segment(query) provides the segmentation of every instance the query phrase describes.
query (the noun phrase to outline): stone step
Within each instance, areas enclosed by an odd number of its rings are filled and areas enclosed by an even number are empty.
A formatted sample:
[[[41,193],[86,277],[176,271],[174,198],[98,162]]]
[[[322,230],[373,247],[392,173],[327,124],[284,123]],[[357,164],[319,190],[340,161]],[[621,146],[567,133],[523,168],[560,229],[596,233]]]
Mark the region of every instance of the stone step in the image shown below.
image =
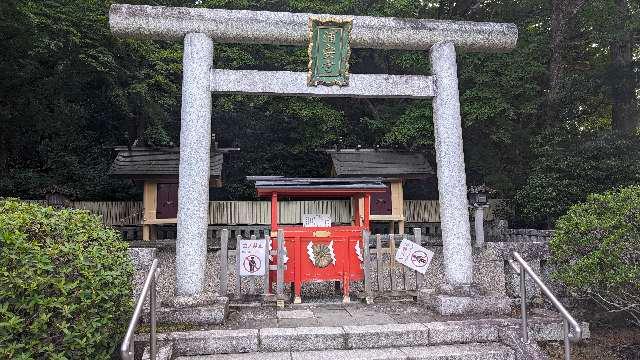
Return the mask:
[[[467,360],[515,360],[514,352],[510,348],[499,343],[491,342],[479,344],[481,343],[411,347],[391,347],[371,349],[303,351],[260,353],[226,354],[186,356],[178,357],[177,360],[333,360],[337,359],[350,360]]]
[[[173,343],[164,343],[159,346],[158,351],[156,355],[156,360],[171,360],[173,357],[173,347],[174,347]],[[146,346],[143,353],[142,360],[150,360],[150,350],[149,346]]]
[[[410,347],[414,348],[477,343],[502,343],[513,347],[509,341],[518,341],[518,319],[485,319],[481,320],[470,320],[421,323],[322,327],[271,328],[228,330],[206,330],[163,333],[157,335],[160,344],[173,344],[173,356],[186,356],[255,353],[268,358],[275,353],[286,352],[306,352],[336,350],[348,350]],[[557,320],[531,321],[531,338],[535,340],[562,340],[561,323]],[[138,334],[136,338],[136,346],[148,345],[148,335]],[[585,338],[588,337],[588,327],[585,323]]]
[[[261,329],[217,330],[194,331],[159,334],[158,341],[174,343],[176,353],[182,355],[232,354],[236,353],[329,350],[364,349],[394,347],[409,347],[451,344],[488,342],[499,341],[500,324],[487,322],[451,321],[445,322],[372,325],[329,327],[265,328]]]

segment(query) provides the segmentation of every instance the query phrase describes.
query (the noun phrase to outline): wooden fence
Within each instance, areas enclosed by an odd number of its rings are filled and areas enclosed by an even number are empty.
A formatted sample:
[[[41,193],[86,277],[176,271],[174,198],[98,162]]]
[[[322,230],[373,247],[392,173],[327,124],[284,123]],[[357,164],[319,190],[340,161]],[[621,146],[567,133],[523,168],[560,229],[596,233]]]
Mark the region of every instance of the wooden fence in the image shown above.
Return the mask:
[[[234,259],[235,265],[234,288],[235,298],[240,299],[243,294],[243,284],[246,289],[246,294],[253,296],[257,295],[256,288],[262,288],[261,295],[268,296],[270,292],[269,277],[269,270],[275,270],[275,265],[270,265],[270,257],[276,253],[270,251],[270,237],[266,233],[262,238],[258,239],[255,234],[248,237],[244,237],[241,235],[237,235],[236,240],[237,245],[243,238],[249,238],[252,240],[259,240],[266,249],[265,254],[265,258],[260,260],[264,266],[264,275],[260,278],[253,276],[249,277],[245,277],[244,282],[241,273],[241,266],[239,250],[237,246],[232,249],[229,245],[229,233],[227,229],[221,229],[221,236],[220,265],[220,272],[219,276],[220,284],[219,293],[228,296],[229,270],[229,259],[230,255]]]
[[[75,201],[77,202],[72,202],[70,207],[80,209],[85,209],[97,214],[101,215],[105,224],[113,226],[134,225],[138,225],[142,223],[143,215],[143,206],[141,201],[101,201],[97,202],[85,201]]]
[[[370,240],[370,252],[374,257],[375,266],[370,267],[372,274],[369,285],[365,284],[365,292],[378,296],[391,295],[389,296],[409,295],[415,298],[417,295],[416,291],[420,289],[424,281],[424,276],[420,273],[396,262],[395,258],[397,249],[403,238],[423,246],[432,244],[435,242],[441,242],[441,238],[436,239],[432,237],[423,237],[420,228],[414,228],[412,235],[404,234],[376,234],[371,236]],[[375,239],[375,245],[371,244],[374,237]]]
[[[210,201],[209,206],[209,225],[269,225],[271,213],[269,201]],[[346,200],[316,200],[312,201],[279,201],[279,218],[281,224],[300,224],[304,214],[316,213],[329,214],[336,224],[346,224],[351,221],[352,213],[350,202]],[[77,201],[71,203],[70,207],[88,210],[102,216],[105,224],[113,226],[138,225],[142,223],[143,213],[143,206],[141,201],[103,201],[97,202]],[[404,211],[405,221],[409,223],[440,223],[439,205],[437,200],[404,200]],[[485,216],[486,221],[493,221],[493,210],[490,206]]]
[[[368,231],[363,231],[363,236],[369,239],[369,246],[363,245],[361,249],[363,253],[362,264],[364,277],[363,286],[358,295],[368,303],[381,296],[410,296],[416,299],[417,291],[423,286],[424,278],[422,274],[399,263],[395,259],[397,249],[401,240],[406,239],[421,245],[426,245],[419,229],[414,229],[413,235],[370,235]],[[285,295],[284,272],[287,265],[280,260],[286,258],[284,246],[284,233],[279,229],[275,249],[269,249],[270,238],[267,233],[262,237],[254,235],[245,237],[237,235],[236,244],[243,238],[257,239],[266,247],[265,258],[261,260],[265,267],[265,275],[245,277],[241,276],[239,256],[237,247],[231,245],[228,229],[221,229],[220,268],[219,277],[221,294],[233,296],[237,300],[259,297],[276,300],[279,307],[284,306]],[[269,271],[276,271],[275,294],[271,294],[271,287]],[[270,260],[270,256],[278,256],[275,265]],[[229,291],[229,285],[233,285],[233,291]]]

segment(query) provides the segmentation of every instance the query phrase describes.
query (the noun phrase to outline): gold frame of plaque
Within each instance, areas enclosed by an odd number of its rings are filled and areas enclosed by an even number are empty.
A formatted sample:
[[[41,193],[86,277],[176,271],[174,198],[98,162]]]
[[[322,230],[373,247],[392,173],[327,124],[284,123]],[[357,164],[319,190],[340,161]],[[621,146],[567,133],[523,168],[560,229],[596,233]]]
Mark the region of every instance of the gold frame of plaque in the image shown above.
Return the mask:
[[[352,26],[352,19],[348,18],[324,17],[310,17],[308,34],[309,40],[308,53],[309,57],[308,72],[308,86],[315,86],[322,85],[329,86],[337,85],[340,86],[348,86],[349,79],[350,38]]]

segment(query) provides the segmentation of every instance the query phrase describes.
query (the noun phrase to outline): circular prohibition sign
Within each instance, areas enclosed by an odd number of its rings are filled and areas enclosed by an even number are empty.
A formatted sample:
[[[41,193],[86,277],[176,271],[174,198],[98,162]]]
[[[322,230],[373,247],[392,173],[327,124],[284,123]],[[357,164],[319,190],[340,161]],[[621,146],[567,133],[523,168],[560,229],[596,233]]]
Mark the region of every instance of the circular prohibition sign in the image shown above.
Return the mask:
[[[252,273],[257,272],[261,267],[261,262],[260,258],[254,255],[249,255],[244,259],[243,263],[244,269],[250,273]]]
[[[417,267],[422,267],[426,266],[428,258],[427,254],[424,251],[420,250],[415,250],[411,255],[411,260],[413,264]]]

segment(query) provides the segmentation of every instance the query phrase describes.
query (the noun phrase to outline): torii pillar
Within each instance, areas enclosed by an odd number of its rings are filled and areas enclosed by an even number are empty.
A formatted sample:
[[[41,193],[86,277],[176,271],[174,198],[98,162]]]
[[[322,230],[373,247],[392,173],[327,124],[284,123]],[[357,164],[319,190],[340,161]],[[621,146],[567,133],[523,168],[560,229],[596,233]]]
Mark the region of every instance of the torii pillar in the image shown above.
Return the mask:
[[[201,33],[188,33],[184,39],[183,72],[181,116],[179,177],[176,254],[176,296],[194,296],[204,292],[206,266],[210,163],[211,119],[212,105],[209,75],[213,62],[213,41],[208,35]]]

